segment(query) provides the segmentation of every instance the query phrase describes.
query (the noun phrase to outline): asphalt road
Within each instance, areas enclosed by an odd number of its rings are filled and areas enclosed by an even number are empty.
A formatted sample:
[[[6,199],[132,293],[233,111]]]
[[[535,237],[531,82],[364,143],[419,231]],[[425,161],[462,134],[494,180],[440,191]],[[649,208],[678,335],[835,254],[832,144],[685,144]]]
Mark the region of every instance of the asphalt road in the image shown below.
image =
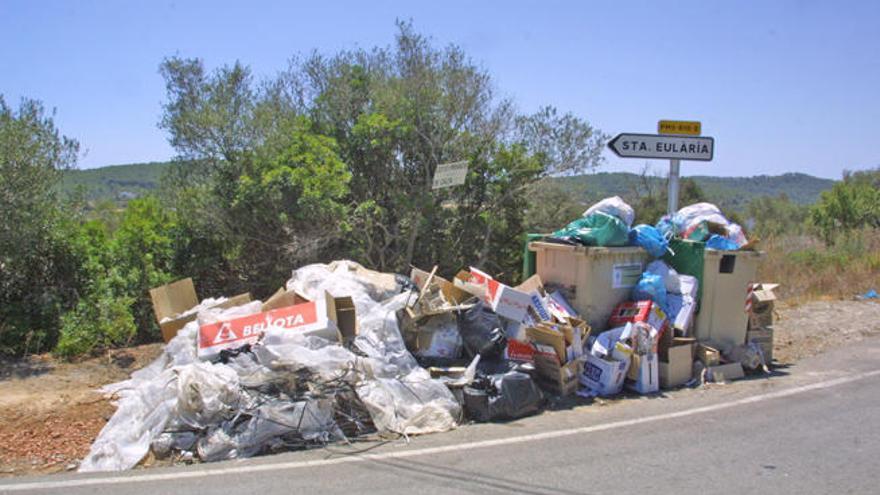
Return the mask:
[[[472,425],[450,432],[377,446],[365,454],[341,454],[342,449],[297,452],[254,459],[175,468],[139,469],[124,473],[19,478],[0,482],[0,493],[133,494],[193,494],[386,493],[424,495],[430,493],[616,493],[799,493],[878,493],[880,448],[880,340],[873,339],[804,361],[771,377],[673,392],[654,398],[634,397],[612,403],[586,405],[504,424]]]

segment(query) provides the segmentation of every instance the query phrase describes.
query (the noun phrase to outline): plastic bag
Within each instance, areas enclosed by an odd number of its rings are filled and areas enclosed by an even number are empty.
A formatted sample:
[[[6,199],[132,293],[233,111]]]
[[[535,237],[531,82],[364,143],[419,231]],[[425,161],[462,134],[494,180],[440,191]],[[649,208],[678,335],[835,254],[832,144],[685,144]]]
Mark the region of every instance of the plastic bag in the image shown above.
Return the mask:
[[[606,198],[591,206],[583,215],[585,217],[597,212],[601,212],[616,217],[625,223],[627,227],[631,226],[634,220],[635,214],[633,208],[624,201],[618,196]]]
[[[147,453],[154,438],[158,437],[164,430],[176,408],[177,398],[177,373],[172,369],[167,369],[151,380],[141,383],[127,395],[120,399],[117,410],[98,435],[91,447],[89,453],[80,465],[78,472],[115,471],[130,469],[135,466]]]
[[[710,249],[719,250],[738,250],[739,246],[733,241],[725,237],[716,234],[712,234],[706,242],[706,248]]]
[[[649,225],[642,224],[633,228],[630,232],[630,240],[631,244],[641,247],[647,251],[652,256],[656,258],[662,257],[668,251],[668,241],[657,229]]]
[[[531,376],[526,373],[518,371],[511,371],[506,373],[491,375],[464,389],[465,407],[468,417],[477,421],[487,421],[515,419],[534,414],[540,410],[543,399],[543,395]]]
[[[666,284],[663,277],[650,272],[644,272],[638,282],[633,291],[633,300],[651,300],[658,304],[663,311],[668,314],[668,305]]]
[[[498,316],[482,302],[478,302],[475,306],[458,314],[458,326],[468,357],[472,358],[480,354],[484,359],[500,357],[506,346],[506,339],[504,335],[504,326]]]
[[[615,246],[619,247],[628,245],[629,239],[629,230],[625,223],[617,217],[601,212],[596,212],[570,223],[564,228],[553,233],[552,237],[577,241],[589,246]]]

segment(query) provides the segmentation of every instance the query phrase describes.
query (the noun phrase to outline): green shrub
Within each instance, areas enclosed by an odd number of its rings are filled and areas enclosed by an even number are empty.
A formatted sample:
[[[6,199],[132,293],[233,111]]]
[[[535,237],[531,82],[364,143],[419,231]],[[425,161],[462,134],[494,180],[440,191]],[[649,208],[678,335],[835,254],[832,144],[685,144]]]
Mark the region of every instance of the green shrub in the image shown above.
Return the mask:
[[[135,335],[137,330],[130,309],[135,299],[128,297],[116,297],[107,288],[102,288],[79,300],[75,308],[62,316],[60,337],[55,352],[59,355],[66,358],[92,353],[116,346],[128,344]]]

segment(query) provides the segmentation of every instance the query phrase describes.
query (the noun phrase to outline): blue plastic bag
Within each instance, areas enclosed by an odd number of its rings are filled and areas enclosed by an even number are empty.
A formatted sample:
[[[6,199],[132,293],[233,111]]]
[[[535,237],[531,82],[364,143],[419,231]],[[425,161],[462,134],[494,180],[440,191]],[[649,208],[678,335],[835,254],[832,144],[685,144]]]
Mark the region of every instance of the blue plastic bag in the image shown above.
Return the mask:
[[[741,247],[737,243],[725,237],[721,236],[717,234],[712,234],[709,238],[706,243],[706,248],[710,249],[719,250],[737,250]]]
[[[648,272],[644,272],[640,278],[633,291],[633,301],[647,300],[651,300],[658,304],[663,311],[669,315],[668,306],[666,285],[662,276]]]
[[[641,224],[633,228],[629,234],[631,244],[642,247],[652,256],[656,258],[662,257],[666,252],[668,248],[668,240],[662,235],[658,229],[649,225]]]

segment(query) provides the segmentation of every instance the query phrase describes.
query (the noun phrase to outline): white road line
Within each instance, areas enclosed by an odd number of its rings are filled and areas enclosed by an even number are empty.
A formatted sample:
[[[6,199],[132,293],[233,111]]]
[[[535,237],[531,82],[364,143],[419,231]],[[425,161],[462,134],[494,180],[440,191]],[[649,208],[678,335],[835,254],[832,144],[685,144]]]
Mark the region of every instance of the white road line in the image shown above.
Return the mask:
[[[728,402],[668,413],[564,430],[558,430],[526,435],[443,446],[375,454],[365,454],[329,459],[283,462],[253,465],[210,468],[198,470],[124,476],[117,475],[105,477],[19,483],[0,486],[0,492],[55,489],[140,482],[179,481],[186,479],[303,468],[362,462],[376,460],[395,459],[462,451],[551,439],[628,427],[648,423],[697,415],[833,387],[880,375],[880,369],[816,383],[748,397]]]

